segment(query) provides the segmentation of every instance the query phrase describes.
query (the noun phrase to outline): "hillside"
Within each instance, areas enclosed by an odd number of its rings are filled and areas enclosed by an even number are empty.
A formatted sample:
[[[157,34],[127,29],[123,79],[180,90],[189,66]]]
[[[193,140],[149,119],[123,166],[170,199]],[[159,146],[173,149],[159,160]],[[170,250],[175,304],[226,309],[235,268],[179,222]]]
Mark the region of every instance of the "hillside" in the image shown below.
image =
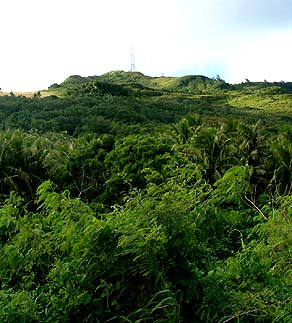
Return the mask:
[[[256,122],[259,118],[270,124],[284,124],[291,120],[292,102],[291,83],[246,82],[241,84],[228,84],[218,77],[214,79],[198,75],[192,75],[180,77],[150,77],[138,72],[113,71],[99,76],[84,77],[76,75],[70,76],[60,84],[52,84],[47,91],[16,94],[3,93],[0,97],[1,119],[0,129],[21,129],[25,131],[32,129],[43,133],[50,131],[65,131],[71,135],[77,136],[82,133],[91,132],[99,134],[106,132],[116,135],[144,131],[153,131],[157,128],[177,122],[187,114],[196,114],[200,115],[205,124],[215,125],[233,118],[247,122]]]
[[[218,76],[212,79],[202,75],[188,75],[180,77],[168,77],[164,76],[156,77],[147,76],[140,72],[112,71],[99,76],[92,76],[84,77],[77,75],[70,76],[60,84],[53,84],[48,88],[69,88],[73,86],[80,86],[80,85],[95,81],[106,83],[121,85],[131,85],[136,86],[138,85],[155,90],[183,93],[201,94],[218,90],[236,91],[240,92],[249,93],[255,92],[265,94],[277,94],[292,93],[292,82],[266,82],[251,82],[247,79],[245,83],[235,84],[231,84],[227,83]]]
[[[113,71],[99,76],[95,76],[83,77],[75,75],[68,77],[65,81],[60,84],[55,84],[49,87],[51,91],[55,89],[55,93],[63,95],[70,93],[74,95],[84,95],[95,94],[92,90],[93,84],[96,86],[101,85],[106,89],[101,93],[95,93],[96,94],[106,94],[108,89],[108,94],[112,95],[121,94],[125,96],[159,96],[164,95],[176,99],[181,98],[181,99],[197,101],[199,100],[206,101],[206,96],[214,103],[218,106],[227,106],[231,108],[242,108],[247,109],[251,112],[258,112],[271,113],[277,115],[285,114],[290,115],[292,110],[292,82],[251,82],[247,79],[245,83],[235,84],[231,84],[227,83],[218,76],[214,80],[202,75],[191,75],[179,77],[151,77],[138,72]],[[111,90],[114,85],[117,88]],[[43,95],[47,95],[44,91]]]
[[[137,73],[115,71],[99,76],[70,76],[60,84],[52,84],[48,90],[34,93],[1,93],[0,101],[0,322],[12,323],[19,322],[49,323],[58,322],[177,323],[210,322],[264,323],[292,322],[292,281],[291,277],[292,231],[292,124],[291,83],[246,82],[241,84],[228,84],[218,77],[214,79],[193,75],[181,77],[152,77]]]
[[[201,75],[192,75],[180,77],[153,77],[147,76],[139,72],[112,71],[100,76],[94,76],[82,77],[78,75],[73,75],[69,77],[60,84],[54,84],[49,87],[50,89],[55,88],[69,88],[73,86],[78,86],[95,81],[119,85],[149,88],[153,90],[164,91],[188,93],[199,93],[214,89],[222,89],[229,86],[224,82],[220,79],[215,80]],[[225,87],[221,85],[225,83]]]

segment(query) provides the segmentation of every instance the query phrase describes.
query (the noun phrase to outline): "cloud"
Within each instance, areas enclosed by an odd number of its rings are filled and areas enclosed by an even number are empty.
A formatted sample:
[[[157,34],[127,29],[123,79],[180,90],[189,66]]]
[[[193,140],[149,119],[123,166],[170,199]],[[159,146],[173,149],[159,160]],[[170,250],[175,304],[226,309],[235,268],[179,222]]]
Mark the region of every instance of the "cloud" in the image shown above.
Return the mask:
[[[229,58],[228,71],[226,72],[226,76],[229,82],[235,83],[242,82],[246,77],[252,81],[262,81],[265,79],[269,81],[291,81],[292,71],[292,67],[290,63],[292,52],[292,43],[286,40],[292,39],[292,31],[287,31],[285,32],[276,32],[268,34],[263,37],[251,39],[253,41],[244,42],[239,46],[235,48]]]
[[[265,0],[125,0],[49,0],[5,0],[1,6],[2,16],[0,22],[1,33],[0,86],[4,89],[23,90],[47,88],[52,83],[61,81],[72,74],[89,75],[100,74],[117,69],[129,70],[131,47],[134,47],[137,70],[150,75],[162,75],[203,74],[213,76],[219,75],[229,81],[240,80],[244,78],[281,78],[292,79],[292,73],[288,67],[289,60],[292,19],[292,1],[284,0],[273,1]]]
[[[283,28],[290,27],[292,23],[292,2],[289,0],[279,0],[275,1],[267,0],[236,0],[233,2],[236,9],[236,13],[234,17],[236,20],[236,24],[241,27],[254,28],[265,28],[266,30],[273,29],[279,29]]]
[[[269,29],[279,29],[291,26],[292,20],[292,4],[291,0],[279,0],[275,1],[267,0],[181,0],[180,7],[184,17],[191,21],[191,25],[197,24],[193,20],[197,20],[199,25],[208,29],[215,30],[227,30],[231,28],[233,29],[240,30],[243,28],[248,29],[262,28]]]

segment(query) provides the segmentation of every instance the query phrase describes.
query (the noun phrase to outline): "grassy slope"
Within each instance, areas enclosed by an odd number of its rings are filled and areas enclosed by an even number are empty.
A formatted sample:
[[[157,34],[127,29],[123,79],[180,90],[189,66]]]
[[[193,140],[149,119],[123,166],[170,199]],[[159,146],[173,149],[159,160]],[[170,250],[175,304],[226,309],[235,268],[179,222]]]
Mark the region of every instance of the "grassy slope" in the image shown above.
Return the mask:
[[[279,113],[286,113],[291,114],[292,110],[292,94],[286,93],[273,95],[265,94],[259,94],[253,93],[247,94],[241,93],[238,91],[229,94],[228,103],[233,106],[238,107],[244,107],[254,109],[262,110],[266,112]]]

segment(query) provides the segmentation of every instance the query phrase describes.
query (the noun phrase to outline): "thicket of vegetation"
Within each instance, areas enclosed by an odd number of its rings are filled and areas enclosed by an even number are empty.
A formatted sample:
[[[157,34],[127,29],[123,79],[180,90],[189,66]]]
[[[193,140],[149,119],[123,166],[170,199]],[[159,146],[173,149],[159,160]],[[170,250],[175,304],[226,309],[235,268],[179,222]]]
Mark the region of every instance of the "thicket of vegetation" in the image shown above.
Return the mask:
[[[230,102],[246,103],[246,96],[256,104],[261,99],[262,105],[276,94],[257,93],[277,85],[257,84],[229,85],[218,77],[213,80],[197,77],[150,79],[138,73],[108,73],[104,79],[72,77],[60,85],[52,85],[48,97],[27,98],[14,96],[0,97],[0,108],[2,119],[0,137],[0,322],[169,322],[292,322],[292,273],[291,262],[292,244],[291,215],[292,191],[292,126],[288,123],[291,115],[285,110],[274,116],[271,108],[264,111],[232,106]],[[192,91],[203,90],[201,94],[186,92],[185,80],[193,82]],[[273,98],[282,102],[289,97],[289,89]],[[132,84],[134,78],[142,78],[144,83],[140,87]],[[255,87],[248,94],[245,87]]]

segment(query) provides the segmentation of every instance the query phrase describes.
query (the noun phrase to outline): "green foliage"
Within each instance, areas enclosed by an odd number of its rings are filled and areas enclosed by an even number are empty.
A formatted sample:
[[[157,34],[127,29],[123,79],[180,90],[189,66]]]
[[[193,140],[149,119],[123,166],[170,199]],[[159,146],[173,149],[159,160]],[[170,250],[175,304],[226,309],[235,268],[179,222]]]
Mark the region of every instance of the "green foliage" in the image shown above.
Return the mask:
[[[272,150],[273,156],[275,160],[276,165],[274,170],[274,174],[272,182],[275,186],[277,194],[285,194],[290,195],[292,188],[292,180],[291,176],[292,172],[292,148],[290,139],[286,138],[283,135],[279,136],[277,144],[273,145]]]
[[[152,78],[139,73],[116,71],[97,77],[72,76],[59,85],[52,85],[50,90],[32,98],[4,96],[0,97],[0,113],[2,118],[0,139],[0,322],[24,322],[187,322],[292,322],[291,246],[291,187],[292,133],[289,114],[265,115],[241,107],[272,108],[290,104],[290,83],[249,82],[231,86],[219,77],[214,79],[198,76]]]
[[[234,319],[238,322],[287,322],[291,321],[291,295],[292,291],[290,262],[291,248],[290,220],[287,216],[287,204],[290,199],[281,199],[278,211],[272,210],[269,219],[265,224],[255,228],[258,232],[258,239],[252,241],[245,247],[243,251],[221,264],[214,270],[210,271],[206,279],[207,284],[205,304],[209,305],[202,310],[202,318],[211,322],[219,320],[221,314],[221,310],[224,310],[224,316],[221,321],[226,322]]]
[[[227,171],[214,185],[215,189],[212,193],[213,197],[218,205],[232,202],[237,204],[241,204],[242,199],[246,194],[250,193],[251,188],[250,187],[250,178],[252,174],[252,168],[245,166],[235,166]]]
[[[105,157],[105,165],[109,172],[109,178],[106,183],[106,187],[104,197],[106,200],[111,199],[116,195],[121,194],[126,194],[131,187],[140,188],[144,188],[146,184],[145,175],[144,173],[145,169],[149,169],[153,172],[157,172],[163,175],[163,167],[168,161],[171,148],[169,144],[161,142],[157,139],[151,136],[129,136],[115,145],[115,148]]]
[[[41,183],[41,179],[45,177],[46,169],[42,163],[42,159],[44,155],[44,150],[43,139],[33,134],[25,134],[19,131],[10,131],[0,134],[0,140],[1,144],[0,151],[0,192],[1,196],[8,195],[11,190],[16,191],[30,199],[37,186]]]
[[[115,210],[103,220],[96,219],[91,210],[78,200],[71,200],[67,192],[60,194],[53,192],[51,182],[44,182],[39,188],[38,193],[39,213],[27,214],[18,218],[18,231],[3,245],[0,259],[1,275],[0,279],[5,290],[13,289],[12,297],[5,307],[13,310],[13,299],[20,301],[17,294],[26,291],[23,302],[28,307],[23,310],[26,320],[39,316],[39,310],[46,307],[46,312],[42,312],[43,320],[47,322],[60,320],[69,321],[73,318],[81,321],[85,319],[90,321],[123,318],[134,321],[152,320],[154,316],[157,322],[177,322],[179,318],[179,302],[182,294],[189,290],[187,282],[179,280],[179,269],[172,271],[176,264],[192,272],[193,265],[189,265],[178,252],[183,247],[185,253],[201,262],[195,242],[190,238],[194,233],[191,227],[184,233],[192,216],[181,221],[184,217],[170,208],[173,214],[167,219],[158,206],[154,213],[145,213],[144,209],[154,202],[149,200],[141,201],[139,195],[133,197],[128,204],[135,206],[136,210],[127,208]],[[8,311],[0,314],[7,317],[7,322],[13,322],[15,315]],[[36,306],[29,307],[32,298],[37,299]],[[175,291],[180,285],[184,291]],[[174,223],[179,224],[179,228],[172,227]],[[178,235],[182,235],[183,240],[177,240]],[[146,205],[141,208],[141,203]],[[187,298],[191,299],[191,293]]]

